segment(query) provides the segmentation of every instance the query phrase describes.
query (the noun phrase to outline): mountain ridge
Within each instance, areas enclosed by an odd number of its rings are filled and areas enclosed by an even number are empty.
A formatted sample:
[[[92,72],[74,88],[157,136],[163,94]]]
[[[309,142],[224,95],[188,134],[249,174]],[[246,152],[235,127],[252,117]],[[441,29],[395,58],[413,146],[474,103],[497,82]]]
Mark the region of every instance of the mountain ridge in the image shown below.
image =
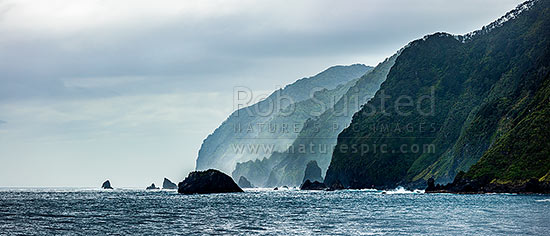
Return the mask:
[[[360,64],[355,64],[348,66],[333,66],[311,77],[300,79],[293,83],[273,92],[268,98],[256,103],[242,108],[235,111],[203,141],[196,160],[196,170],[204,170],[212,168],[228,173],[232,172],[237,161],[255,160],[264,155],[258,154],[243,155],[232,150],[231,145],[245,144],[253,138],[272,138],[277,141],[278,146],[282,146],[292,141],[295,135],[294,133],[277,132],[277,134],[271,134],[267,132],[251,134],[247,133],[247,125],[252,125],[272,122],[276,125],[287,124],[301,124],[311,116],[308,109],[318,108],[313,106],[310,96],[320,96],[323,102],[329,102],[323,94],[341,90],[344,84],[361,76],[373,68]],[[290,98],[293,102],[289,104],[276,104],[279,98]],[[289,116],[282,115],[286,111],[291,112],[295,105],[302,105]],[[264,110],[269,112],[263,114]]]

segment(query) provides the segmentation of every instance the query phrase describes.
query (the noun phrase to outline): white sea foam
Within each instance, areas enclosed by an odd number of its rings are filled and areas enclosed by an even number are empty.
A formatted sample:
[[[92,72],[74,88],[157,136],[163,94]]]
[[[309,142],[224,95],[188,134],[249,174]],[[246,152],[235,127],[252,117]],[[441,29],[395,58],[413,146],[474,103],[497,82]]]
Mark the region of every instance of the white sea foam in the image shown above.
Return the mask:
[[[420,190],[416,189],[411,191],[406,189],[403,187],[400,186],[392,190],[384,191],[380,192],[380,194],[413,194],[424,193],[424,190]]]
[[[537,202],[550,202],[550,199],[541,199],[539,200],[534,200]]]
[[[376,192],[380,190],[375,189],[347,189],[344,191],[349,191],[364,192]]]

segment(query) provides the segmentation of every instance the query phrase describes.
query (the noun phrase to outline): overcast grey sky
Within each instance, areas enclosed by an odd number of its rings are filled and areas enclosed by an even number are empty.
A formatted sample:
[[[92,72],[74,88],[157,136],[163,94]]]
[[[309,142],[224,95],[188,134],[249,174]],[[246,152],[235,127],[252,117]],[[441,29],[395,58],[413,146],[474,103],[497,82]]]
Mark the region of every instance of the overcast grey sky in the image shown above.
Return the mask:
[[[146,1],[124,0],[113,1],[55,0],[0,0],[0,186],[98,186],[108,177],[115,187],[144,187],[153,182],[160,184],[164,176],[179,182],[194,168],[196,156],[202,140],[218,126],[232,111],[233,86],[247,86],[257,92],[267,92],[306,76],[311,76],[333,65],[360,63],[374,66],[412,40],[437,31],[461,34],[476,30],[496,19],[519,4],[520,0],[467,0],[463,1],[423,0],[307,1]]]

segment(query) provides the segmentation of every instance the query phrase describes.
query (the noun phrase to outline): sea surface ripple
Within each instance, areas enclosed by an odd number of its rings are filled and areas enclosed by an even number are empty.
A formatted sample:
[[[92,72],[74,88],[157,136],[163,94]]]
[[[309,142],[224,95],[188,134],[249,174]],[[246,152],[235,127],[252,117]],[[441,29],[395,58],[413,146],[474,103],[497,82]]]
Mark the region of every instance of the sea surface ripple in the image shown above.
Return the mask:
[[[399,190],[386,192],[371,190],[317,191],[246,189],[244,193],[193,195],[181,195],[174,191],[151,191],[127,189],[104,190],[94,189],[7,189],[0,189],[0,234],[17,235],[88,234],[131,234],[193,235],[262,234],[269,235],[294,234],[377,235],[382,234],[437,235],[547,235],[550,230],[550,199],[548,195],[485,194],[481,195],[431,194]]]

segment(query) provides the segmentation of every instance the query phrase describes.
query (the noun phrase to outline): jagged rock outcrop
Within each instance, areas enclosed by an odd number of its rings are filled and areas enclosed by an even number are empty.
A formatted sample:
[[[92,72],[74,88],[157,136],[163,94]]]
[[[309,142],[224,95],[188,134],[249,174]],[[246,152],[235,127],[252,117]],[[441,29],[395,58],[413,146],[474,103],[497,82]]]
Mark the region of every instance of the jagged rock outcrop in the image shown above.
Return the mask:
[[[435,180],[433,178],[429,178],[427,182],[427,186],[425,190],[425,192],[430,192],[438,190],[436,189]]]
[[[105,189],[113,189],[109,180],[107,180],[102,184],[102,188]]]
[[[321,182],[316,181],[312,182],[308,180],[307,180],[300,186],[300,190],[326,190],[327,188],[325,184]]]
[[[330,185],[328,190],[330,191],[339,190],[345,189],[345,187],[340,181],[336,181]]]
[[[165,189],[176,189],[178,188],[177,185],[168,179],[166,178],[164,178],[162,188]]]
[[[242,176],[239,178],[238,185],[242,188],[253,188],[254,186],[248,181],[246,177]]]
[[[211,169],[204,171],[195,171],[190,173],[187,178],[178,184],[178,193],[185,194],[196,194],[219,193],[244,192],[236,183],[235,183],[231,177],[217,170]]]
[[[315,160],[308,162],[307,166],[306,167],[302,183],[303,183],[307,180],[309,180],[313,182],[317,181],[318,182],[323,182],[323,179],[321,175],[321,170]]]
[[[156,190],[161,189],[159,187],[155,186],[155,185],[153,182],[151,185],[146,188],[146,190]]]

